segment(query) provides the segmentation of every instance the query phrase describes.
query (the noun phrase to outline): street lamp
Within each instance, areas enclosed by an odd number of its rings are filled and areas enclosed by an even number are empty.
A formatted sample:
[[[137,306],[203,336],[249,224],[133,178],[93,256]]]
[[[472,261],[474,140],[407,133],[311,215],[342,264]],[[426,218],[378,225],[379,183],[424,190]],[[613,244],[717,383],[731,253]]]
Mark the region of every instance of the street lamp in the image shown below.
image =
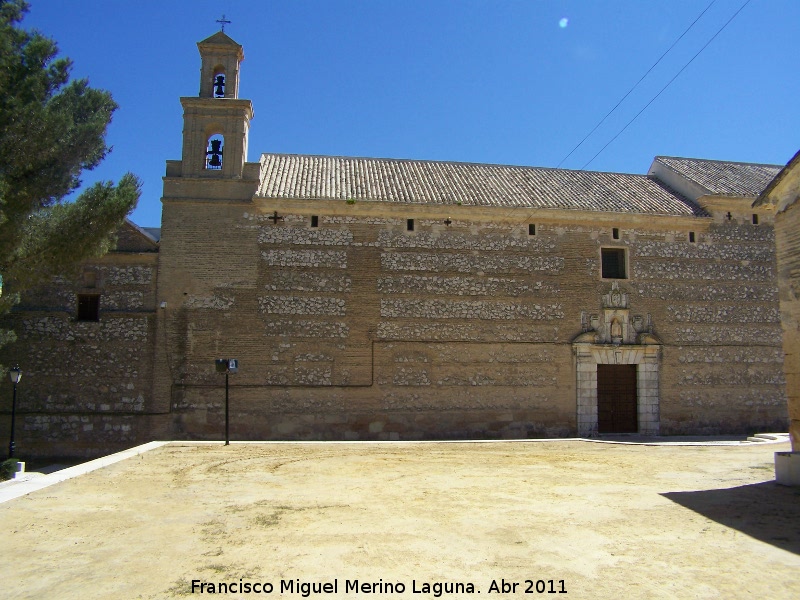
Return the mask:
[[[12,412],[11,417],[11,430],[9,448],[9,459],[14,458],[15,444],[15,415],[16,405],[17,385],[21,378],[22,374],[18,365],[9,370],[9,378],[13,386]]]
[[[215,359],[216,370],[220,373],[225,373],[225,445],[229,445],[229,374],[238,372],[238,359]]]

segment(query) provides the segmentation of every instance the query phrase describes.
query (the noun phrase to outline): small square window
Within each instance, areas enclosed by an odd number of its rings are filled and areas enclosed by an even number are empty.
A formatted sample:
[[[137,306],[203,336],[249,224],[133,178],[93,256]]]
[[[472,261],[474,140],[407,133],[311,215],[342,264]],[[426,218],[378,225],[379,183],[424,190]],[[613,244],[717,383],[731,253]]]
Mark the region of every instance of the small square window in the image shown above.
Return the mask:
[[[688,238],[690,243],[695,243],[696,241],[696,239],[695,232],[689,232],[689,234]]]
[[[77,298],[77,303],[78,307],[77,318],[78,321],[99,321],[99,302],[100,296],[95,294],[79,294]]]
[[[752,214],[752,224],[754,225],[758,225],[759,223],[759,218],[758,214],[754,214],[756,213]]]
[[[626,251],[622,248],[601,248],[602,278],[607,279],[627,279],[626,268]]]
[[[311,227],[316,229],[319,225],[319,217],[316,215],[312,215],[311,218]]]
[[[82,282],[84,288],[97,288],[97,275],[95,271],[84,271],[82,275]]]
[[[534,224],[529,224],[528,227],[528,234],[532,236],[536,235],[536,225]]]
[[[620,237],[619,228],[613,228],[612,231],[612,235],[613,239],[617,240],[621,238]]]
[[[414,225],[415,227],[414,220],[415,219],[407,219],[407,231],[411,232],[414,231]]]

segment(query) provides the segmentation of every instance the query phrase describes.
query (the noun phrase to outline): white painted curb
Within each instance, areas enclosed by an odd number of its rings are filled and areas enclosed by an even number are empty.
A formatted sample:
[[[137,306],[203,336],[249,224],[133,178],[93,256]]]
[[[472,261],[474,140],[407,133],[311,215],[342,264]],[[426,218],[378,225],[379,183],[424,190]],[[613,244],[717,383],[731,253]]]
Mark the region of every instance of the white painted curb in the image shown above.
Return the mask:
[[[46,475],[36,476],[9,481],[0,484],[0,503],[8,501],[55,484],[90,472],[169,444],[171,442],[157,441],[138,446],[113,454],[96,459]]]

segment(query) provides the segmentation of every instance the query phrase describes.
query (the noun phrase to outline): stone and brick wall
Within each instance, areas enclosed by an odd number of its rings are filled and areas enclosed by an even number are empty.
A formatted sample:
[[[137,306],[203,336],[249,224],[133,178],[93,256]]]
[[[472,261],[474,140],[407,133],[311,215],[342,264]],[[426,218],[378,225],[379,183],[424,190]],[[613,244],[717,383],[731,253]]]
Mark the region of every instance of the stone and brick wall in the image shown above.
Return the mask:
[[[794,453],[800,452],[800,208],[798,204],[800,197],[800,152],[798,152],[774,178],[751,206],[758,210],[768,209],[775,212],[774,222],[777,270],[776,275],[780,305],[783,340],[783,358],[786,386],[790,436]],[[788,465],[792,459],[784,457],[780,466],[776,454],[776,477],[785,484],[793,481]]]
[[[800,451],[800,208],[796,201],[776,216],[776,225],[778,240],[780,274],[779,276],[783,325],[785,364],[785,371],[787,383],[788,407],[791,424],[790,430],[793,450]],[[795,189],[800,188],[799,184],[795,182]]]
[[[723,221],[712,224],[694,243],[646,243],[632,250],[633,290],[638,290],[664,343],[661,394],[661,427],[663,433],[720,433],[746,430],[783,429],[785,425],[785,397],[782,364],[780,318],[777,296],[773,227],[768,223],[755,225]]]
[[[182,224],[174,248],[162,253],[162,292],[177,304],[166,315],[174,385],[170,385],[175,435],[219,438],[224,378],[214,372],[213,358],[234,357],[241,361],[240,373],[231,377],[232,429],[237,437],[252,439],[382,439],[575,435],[576,429],[576,365],[571,342],[581,331],[583,313],[597,312],[612,283],[600,277],[600,248],[627,248],[630,278],[618,281],[635,314],[648,315],[662,343],[658,407],[661,434],[741,432],[785,427],[786,418],[772,225],[699,218],[674,226],[619,219],[620,239],[612,239],[612,228],[573,218],[537,222],[536,235],[528,235],[528,222],[452,220],[448,227],[441,220],[394,212],[318,215],[319,228],[310,227],[311,205],[304,211],[279,210],[284,221],[269,220],[276,206],[186,204],[165,205],[165,220]],[[196,229],[206,231],[201,257],[190,239]],[[406,231],[406,218],[415,218],[414,232]],[[696,231],[695,243],[688,242],[688,230]]]
[[[82,267],[74,277],[59,277],[50,284],[26,293],[2,325],[15,331],[18,341],[0,349],[0,363],[18,364],[24,373],[18,389],[16,435],[20,455],[75,456],[92,457],[129,447],[149,438],[147,417],[152,411],[152,384],[156,322],[155,307],[157,256],[151,243],[148,249],[123,253],[113,252]],[[77,294],[99,295],[99,318],[98,322],[77,320]],[[9,386],[3,384],[0,400],[4,415],[0,423],[4,437],[8,429],[11,398]],[[129,249],[138,237],[126,242]]]
[[[640,428],[644,433],[693,434],[785,429],[786,412],[773,226],[767,218],[758,225],[718,218],[600,220],[558,212],[537,217],[534,236],[523,218],[452,218],[449,226],[416,207],[340,207],[327,213],[310,202],[282,206],[266,201],[196,201],[177,198],[165,200],[160,252],[117,252],[84,267],[92,276],[58,280],[48,288],[31,292],[11,316],[20,341],[2,351],[4,362],[18,360],[25,373],[20,390],[20,433],[29,450],[40,453],[94,455],[157,438],[220,439],[224,430],[224,377],[215,372],[215,358],[239,358],[240,372],[230,377],[231,427],[233,439],[395,439],[565,436],[590,431],[597,409],[586,403],[596,392],[596,363],[616,360],[613,346],[594,345],[588,354],[576,351],[576,341],[604,309],[613,282],[601,278],[601,248],[625,248],[629,278],[616,280],[631,318],[624,326],[647,331],[656,346],[628,346],[622,358],[639,369]],[[89,280],[100,297],[100,322],[77,322],[75,299]],[[284,219],[275,223],[269,219],[277,207]],[[310,215],[317,213],[319,226],[311,228]],[[407,218],[415,218],[414,231],[407,231]],[[1,402],[10,402],[6,385]]]

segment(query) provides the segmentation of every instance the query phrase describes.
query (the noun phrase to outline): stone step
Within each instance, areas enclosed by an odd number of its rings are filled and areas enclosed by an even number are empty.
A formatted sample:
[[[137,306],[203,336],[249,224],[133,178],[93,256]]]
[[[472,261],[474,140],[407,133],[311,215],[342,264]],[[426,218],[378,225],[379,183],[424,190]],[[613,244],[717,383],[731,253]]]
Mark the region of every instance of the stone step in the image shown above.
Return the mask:
[[[753,437],[760,438],[771,441],[776,441],[780,439],[785,436],[779,434],[765,433],[758,434],[754,434]]]

